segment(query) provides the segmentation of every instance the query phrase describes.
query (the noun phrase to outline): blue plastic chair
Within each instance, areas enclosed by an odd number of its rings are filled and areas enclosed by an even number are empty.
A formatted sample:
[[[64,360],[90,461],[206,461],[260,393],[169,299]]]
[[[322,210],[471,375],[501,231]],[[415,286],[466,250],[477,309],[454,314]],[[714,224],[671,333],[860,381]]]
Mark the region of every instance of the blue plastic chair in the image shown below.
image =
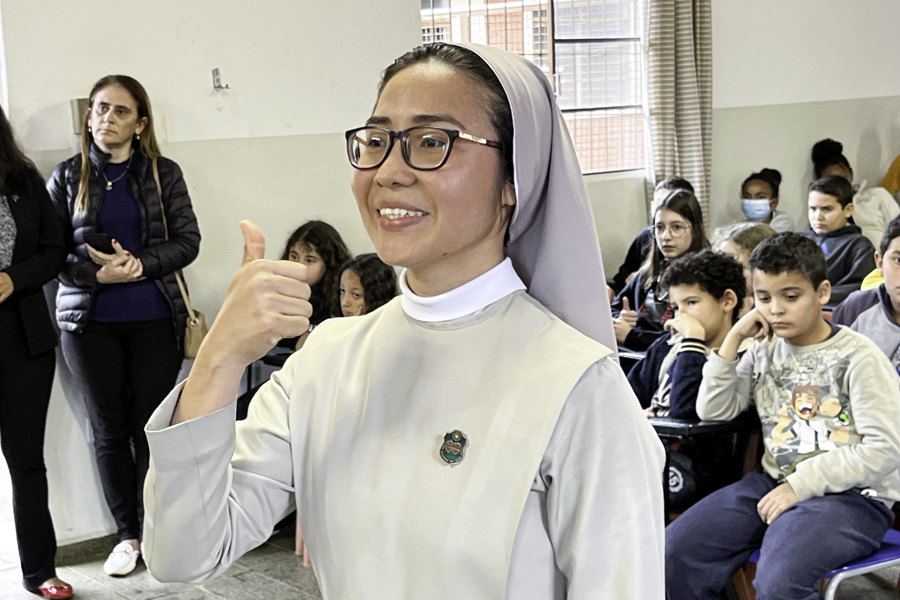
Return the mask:
[[[826,574],[825,578],[828,582],[824,594],[824,600],[834,600],[840,583],[845,579],[900,564],[900,531],[890,528],[885,535],[881,546],[876,552],[866,557],[855,560]],[[750,556],[748,562],[756,564],[760,555],[758,550]]]

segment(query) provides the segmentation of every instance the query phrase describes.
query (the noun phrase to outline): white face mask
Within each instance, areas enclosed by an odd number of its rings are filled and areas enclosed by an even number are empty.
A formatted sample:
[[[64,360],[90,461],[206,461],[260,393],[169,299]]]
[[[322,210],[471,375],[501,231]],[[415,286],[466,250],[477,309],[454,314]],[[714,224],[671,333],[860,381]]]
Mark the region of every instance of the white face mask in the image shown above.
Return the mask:
[[[752,199],[746,198],[742,200],[742,210],[747,218],[751,221],[760,222],[767,218],[772,211],[770,201],[769,199]]]

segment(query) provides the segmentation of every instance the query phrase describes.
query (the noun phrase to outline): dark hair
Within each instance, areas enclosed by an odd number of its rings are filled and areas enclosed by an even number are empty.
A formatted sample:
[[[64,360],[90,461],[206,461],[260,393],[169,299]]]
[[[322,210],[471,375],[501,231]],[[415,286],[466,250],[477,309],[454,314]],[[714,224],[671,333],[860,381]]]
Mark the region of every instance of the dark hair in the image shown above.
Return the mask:
[[[834,197],[843,209],[852,202],[854,193],[851,183],[841,176],[827,176],[818,179],[810,184],[808,190],[810,192],[817,192]]]
[[[336,229],[327,223],[317,220],[312,220],[305,223],[295,230],[288,239],[281,257],[282,260],[288,260],[292,248],[299,243],[316,251],[322,258],[325,264],[325,270],[321,280],[311,288],[310,302],[313,307],[313,314],[309,321],[317,325],[329,317],[335,317],[341,315],[339,299],[336,293],[340,272],[339,267],[351,257],[345,243]]]
[[[691,244],[685,254],[693,253],[708,247],[709,243],[705,236],[702,217],[702,211],[698,201],[692,193],[682,189],[678,189],[671,192],[657,207],[656,213],[663,209],[675,212],[686,219],[690,225]],[[654,242],[647,258],[641,268],[642,284],[645,289],[650,289],[665,268],[667,260],[660,250],[654,235]]]
[[[762,242],[750,256],[750,266],[752,270],[759,270],[770,275],[776,275],[784,273],[798,273],[810,282],[816,291],[827,276],[827,270],[825,256],[822,250],[813,240],[795,232],[785,232],[773,236]]]
[[[760,172],[754,173],[747,177],[742,184],[741,189],[742,194],[744,193],[749,182],[756,180],[766,183],[772,189],[773,198],[779,198],[779,188],[782,178],[780,172],[774,169],[764,168]]]
[[[843,147],[841,143],[830,139],[823,139],[815,144],[812,149],[811,157],[814,165],[814,174],[816,179],[820,179],[824,170],[831,166],[836,164],[845,168],[852,174],[853,171],[848,160],[842,153]]]
[[[668,190],[672,191],[679,190],[685,190],[693,194],[696,192],[690,182],[680,177],[669,177],[659,182],[654,188],[654,192],[662,190]]]
[[[675,260],[666,270],[661,279],[660,286],[664,290],[677,285],[696,285],[719,301],[724,297],[726,290],[732,290],[737,298],[737,303],[732,313],[732,323],[736,322],[745,297],[747,288],[742,265],[730,256],[707,249]]]
[[[493,99],[489,110],[491,123],[497,134],[502,147],[500,151],[502,156],[501,162],[504,179],[509,183],[514,183],[514,163],[513,159],[514,139],[513,119],[509,100],[498,77],[487,63],[473,51],[463,47],[439,42],[419,46],[402,55],[383,71],[378,88],[379,97],[390,80],[401,71],[416,64],[430,62],[439,62],[467,75],[484,86]]]
[[[38,172],[34,164],[22,151],[16,141],[11,125],[1,107],[0,110],[0,193],[8,196],[19,195],[26,197],[34,197],[36,192],[40,194],[40,188],[43,188],[43,179]]]
[[[892,240],[900,236],[900,214],[889,222],[881,239],[879,249],[881,255],[884,256]]]
[[[135,79],[126,75],[108,75],[96,82],[90,92],[88,110],[83,117],[81,139],[81,151],[82,155],[81,176],[75,204],[75,213],[87,213],[89,198],[89,185],[91,165],[88,159],[90,147],[93,142],[93,135],[90,129],[90,113],[93,109],[94,99],[97,93],[109,86],[118,85],[125,89],[133,98],[137,106],[137,120],[146,118],[147,122],[139,140],[132,139],[132,146],[139,152],[152,161],[162,155],[155,135],[154,122],[149,97],[144,87]]]
[[[341,265],[339,272],[342,276],[344,271],[351,270],[357,275],[363,288],[365,313],[369,313],[384,305],[400,293],[396,274],[393,268],[382,261],[376,253],[365,253],[348,260]],[[340,297],[340,277],[339,275],[337,296]]]

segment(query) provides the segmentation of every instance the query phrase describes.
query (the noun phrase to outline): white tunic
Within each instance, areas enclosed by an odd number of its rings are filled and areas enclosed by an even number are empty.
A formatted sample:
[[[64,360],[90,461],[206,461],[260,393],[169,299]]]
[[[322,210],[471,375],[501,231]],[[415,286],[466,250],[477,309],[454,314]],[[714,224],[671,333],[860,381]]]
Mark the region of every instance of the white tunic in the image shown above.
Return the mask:
[[[222,573],[236,558],[266,540],[276,522],[296,506],[323,595],[327,600],[446,598],[516,599],[598,598],[663,599],[662,447],[639,408],[624,375],[602,346],[575,332],[527,296],[508,261],[444,297],[421,299],[405,288],[403,298],[366,317],[330,320],[317,329],[305,346],[254,398],[248,420],[234,426],[233,406],[192,421],[168,427],[180,390],[176,389],[152,417],[147,428],[153,458],[145,490],[145,560],[156,578],[201,581]],[[445,433],[459,429],[468,437],[464,460],[452,467],[440,460],[439,449]]]

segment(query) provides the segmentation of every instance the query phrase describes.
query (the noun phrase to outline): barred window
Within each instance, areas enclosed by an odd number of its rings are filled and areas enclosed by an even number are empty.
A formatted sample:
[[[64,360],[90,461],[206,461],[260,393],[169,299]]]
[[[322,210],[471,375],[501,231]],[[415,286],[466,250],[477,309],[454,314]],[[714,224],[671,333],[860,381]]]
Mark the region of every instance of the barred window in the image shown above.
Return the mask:
[[[645,167],[641,29],[638,0],[421,0],[423,43],[444,40],[468,41],[496,46],[521,55],[538,65],[550,81],[568,126],[584,174],[639,169]]]

